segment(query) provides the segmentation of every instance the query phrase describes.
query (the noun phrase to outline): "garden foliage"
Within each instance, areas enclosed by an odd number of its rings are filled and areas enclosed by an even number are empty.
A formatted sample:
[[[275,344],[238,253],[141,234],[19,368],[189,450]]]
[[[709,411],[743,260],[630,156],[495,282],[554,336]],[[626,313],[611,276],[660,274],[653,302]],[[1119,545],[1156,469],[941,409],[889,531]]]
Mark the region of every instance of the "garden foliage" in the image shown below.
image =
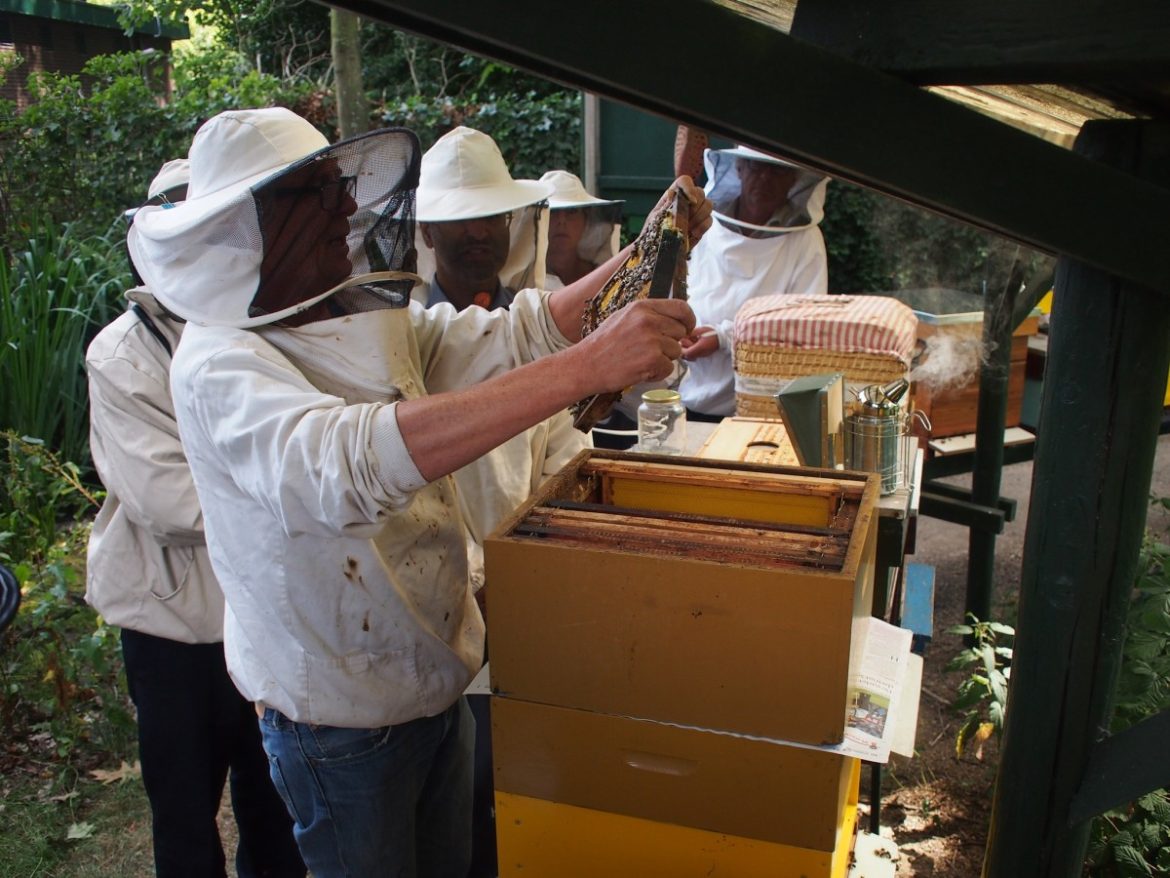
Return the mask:
[[[953,708],[964,713],[964,721],[956,737],[955,756],[960,758],[968,746],[973,746],[975,758],[982,761],[984,744],[994,735],[998,738],[1002,735],[1008,700],[1008,685],[1013,649],[1006,644],[1015,634],[1014,629],[1006,624],[992,621],[981,621],[968,613],[968,623],[948,628],[948,633],[962,635],[969,645],[947,664],[946,671],[970,669],[968,675],[960,683]]]
[[[0,428],[41,439],[65,459],[88,465],[88,411],[84,356],[87,345],[100,328],[123,310],[122,294],[130,286],[130,273],[123,249],[124,227],[120,219],[102,235],[81,234],[76,223],[58,224],[43,213],[29,220],[29,233],[23,247],[8,258],[0,258]]]
[[[1147,537],[1138,564],[1138,577],[1130,602],[1122,664],[1115,696],[1115,706],[1111,732],[1116,733],[1170,708],[1170,546]],[[1165,790],[1158,790],[1096,818],[1092,826],[1086,873],[1096,878],[1133,878],[1170,874],[1170,797]],[[1170,498],[1160,498],[1154,507],[1164,515],[1170,507]]]

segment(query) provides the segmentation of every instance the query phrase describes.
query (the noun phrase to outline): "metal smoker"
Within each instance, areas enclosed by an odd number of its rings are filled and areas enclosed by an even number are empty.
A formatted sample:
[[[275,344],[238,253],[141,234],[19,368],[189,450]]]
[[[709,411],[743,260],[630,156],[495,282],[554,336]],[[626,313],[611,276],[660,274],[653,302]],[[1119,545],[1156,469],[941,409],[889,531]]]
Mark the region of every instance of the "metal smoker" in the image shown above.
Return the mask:
[[[906,453],[904,447],[908,434],[909,414],[899,405],[909,387],[909,382],[903,377],[884,385],[869,385],[858,391],[845,420],[845,461],[847,469],[874,472],[881,476],[881,494],[893,493],[902,485]]]

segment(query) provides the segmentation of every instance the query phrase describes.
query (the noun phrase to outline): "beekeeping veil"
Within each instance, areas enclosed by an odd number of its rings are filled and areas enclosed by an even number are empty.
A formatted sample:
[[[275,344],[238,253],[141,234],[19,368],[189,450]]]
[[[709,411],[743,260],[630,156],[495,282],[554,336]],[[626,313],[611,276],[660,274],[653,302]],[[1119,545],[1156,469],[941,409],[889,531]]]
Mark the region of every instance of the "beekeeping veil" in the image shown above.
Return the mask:
[[[189,152],[190,178],[186,200],[176,205],[142,207],[136,215],[128,237],[132,260],[155,297],[178,316],[198,324],[255,327],[286,319],[335,294],[351,310],[406,306],[413,283],[414,193],[418,178],[419,148],[415,134],[403,129],[381,129],[332,145],[307,121],[282,107],[222,112],[199,128]],[[269,268],[273,261],[314,266],[314,229],[329,228],[329,270],[273,273]],[[293,223],[303,244],[277,259],[273,248],[289,237]]]
[[[539,180],[554,187],[548,201],[549,213],[564,209],[580,209],[586,220],[585,227],[577,246],[578,256],[595,266],[602,264],[617,254],[620,249],[620,236],[624,201],[600,199],[590,194],[577,176],[565,170],[554,170],[546,172]]]
[[[824,216],[824,203],[828,177],[745,146],[738,146],[728,149],[705,151],[704,160],[708,182],[704,190],[714,206],[713,217],[729,227],[764,233],[783,233],[818,225]],[[797,172],[788,192],[788,204],[780,208],[769,224],[762,226],[735,219],[731,214],[741,191],[740,180],[736,165],[738,159],[764,162],[793,169]]]
[[[418,223],[454,222],[511,213],[508,258],[499,274],[501,283],[512,290],[544,286],[544,260],[547,243],[547,214],[545,203],[551,191],[549,184],[531,180],[514,180],[498,147],[492,138],[482,132],[461,126],[444,134],[423,156],[418,191]],[[417,237],[418,275],[429,281],[436,269],[433,251],[423,242],[421,234]]]

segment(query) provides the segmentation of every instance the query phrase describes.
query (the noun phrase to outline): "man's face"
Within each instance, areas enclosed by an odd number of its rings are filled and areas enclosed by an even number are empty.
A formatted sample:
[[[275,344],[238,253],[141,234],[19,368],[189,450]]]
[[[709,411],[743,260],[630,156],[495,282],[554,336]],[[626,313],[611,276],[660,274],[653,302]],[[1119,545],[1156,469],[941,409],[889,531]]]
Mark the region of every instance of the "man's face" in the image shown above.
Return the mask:
[[[350,229],[348,218],[355,213],[357,206],[352,194],[353,179],[343,177],[335,160],[330,159],[311,164],[283,178],[260,195],[264,252],[261,268],[261,283],[254,303],[268,313],[279,311],[310,298],[343,281],[352,271],[347,238]]]
[[[494,292],[499,274],[507,259],[510,246],[509,230],[510,214],[503,213],[490,216],[458,221],[427,223],[420,224],[424,242],[434,250],[438,275],[445,288],[456,285]]]
[[[741,198],[761,207],[767,207],[767,212],[773,212],[787,203],[789,192],[796,178],[797,173],[795,169],[769,162],[738,158],[735,167],[741,183]]]

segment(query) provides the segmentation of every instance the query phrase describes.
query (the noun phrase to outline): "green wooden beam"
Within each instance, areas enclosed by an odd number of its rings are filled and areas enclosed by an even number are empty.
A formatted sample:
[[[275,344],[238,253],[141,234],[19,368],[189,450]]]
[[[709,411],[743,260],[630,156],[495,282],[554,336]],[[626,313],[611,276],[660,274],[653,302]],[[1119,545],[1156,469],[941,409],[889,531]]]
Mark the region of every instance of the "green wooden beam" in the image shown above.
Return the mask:
[[[929,493],[937,498],[955,500],[966,503],[973,503],[972,490],[962,487],[939,482],[930,481],[922,484],[922,491]],[[1002,511],[1004,522],[1011,522],[1015,520],[1018,504],[1015,499],[1000,496],[994,503],[995,507]]]
[[[976,457],[972,451],[944,456],[937,456],[925,461],[923,477],[925,482],[960,474],[972,473]],[[1028,442],[1004,447],[1004,465],[1030,461],[1034,459],[1035,442]]]
[[[1071,803],[1080,789],[1092,747],[1108,727],[1124,641],[1125,624],[1143,533],[1170,353],[1170,299],[1081,264],[1060,260],[1050,324],[1048,358],[1023,556],[1010,694],[983,875],[1037,878],[1080,878],[1089,824],[1074,821]],[[1164,183],[1170,175],[1170,123],[1087,123],[1076,145],[1077,150]]]
[[[974,4],[966,0],[901,0],[877,4],[869,0],[799,0],[793,19],[791,36],[918,84],[1082,84],[1091,82],[1120,81],[1139,84],[1170,80],[1170,5],[1162,0],[1116,0],[1110,3],[1069,3],[1065,0],[996,0]]]
[[[1170,738],[1170,711],[1164,711],[1098,743],[1091,751],[1083,782],[1070,806],[1069,819],[1072,824],[1080,823],[1104,812],[1125,805],[1154,790],[1170,787],[1170,751],[1165,744]]]
[[[0,12],[4,12],[123,31],[116,8],[72,0],[0,0]],[[165,22],[157,18],[153,22],[135,27],[133,32],[154,36],[181,40],[190,38],[190,30],[184,22]]]
[[[919,511],[921,515],[961,525],[970,529],[973,533],[977,531],[992,534],[999,534],[1003,532],[1005,517],[1004,511],[997,506],[990,506],[938,493],[928,488],[922,488],[919,499]],[[988,620],[986,614],[977,617],[984,621]]]
[[[337,4],[370,17],[753,146],[777,152],[838,177],[991,230],[1043,251],[1066,254],[1163,292],[1170,291],[1170,261],[1164,245],[1170,237],[1167,191],[1126,173],[1073,154],[879,72],[791,38],[781,32],[704,0],[646,0],[621,4],[584,1],[558,6],[552,15],[548,3],[527,0],[341,0]]]

